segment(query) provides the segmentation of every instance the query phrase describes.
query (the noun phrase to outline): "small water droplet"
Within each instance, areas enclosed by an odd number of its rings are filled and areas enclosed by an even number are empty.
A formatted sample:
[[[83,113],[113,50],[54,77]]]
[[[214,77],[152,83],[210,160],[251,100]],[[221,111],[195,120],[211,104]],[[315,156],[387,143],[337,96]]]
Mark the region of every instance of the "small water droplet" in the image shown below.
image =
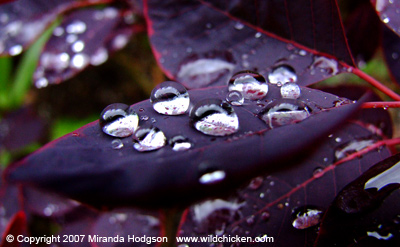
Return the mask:
[[[263,177],[259,176],[260,177],[257,177],[251,180],[251,182],[250,182],[248,187],[253,190],[257,190],[262,184],[264,180]]]
[[[180,115],[185,113],[189,107],[190,102],[189,95],[185,87],[177,82],[171,81],[165,81],[154,88],[151,93],[150,101],[153,105],[154,110],[161,114],[170,115]]]
[[[40,89],[41,88],[47,87],[48,85],[48,80],[46,78],[42,77],[35,81],[35,86]]]
[[[277,203],[277,208],[281,210],[284,208],[284,204],[283,203],[279,203],[278,205]]]
[[[129,41],[129,36],[128,36],[124,34],[118,34],[112,41],[112,45],[113,49],[118,50],[123,48]]]
[[[79,20],[78,20],[69,24],[66,28],[66,32],[72,34],[80,34],[86,31],[86,27],[87,28],[85,23]]]
[[[399,54],[397,52],[393,52],[391,56],[392,56],[392,59],[397,60],[399,58]]]
[[[323,173],[323,169],[322,167],[319,167],[315,168],[313,172],[313,176],[314,178],[318,178],[322,177]]]
[[[157,128],[153,126],[141,126],[135,131],[134,136],[134,144],[133,146],[136,150],[141,152],[157,150],[166,145],[166,138],[163,132]]]
[[[293,217],[292,226],[297,229],[305,229],[314,226],[318,225],[321,221],[322,216],[323,212],[320,210],[314,207],[308,206],[302,206],[304,207],[297,208],[293,210]]]
[[[52,216],[55,211],[57,211],[57,206],[53,204],[49,203],[51,204],[49,204],[44,208],[43,213],[44,215],[49,217]]]
[[[78,36],[74,34],[70,34],[66,36],[66,42],[70,44],[71,44],[77,41],[78,40]]]
[[[300,56],[306,56],[307,54],[308,53],[304,50],[300,50],[299,53]]]
[[[242,71],[233,75],[229,81],[229,85],[228,87],[229,91],[238,91],[242,94],[245,99],[255,100],[264,98],[268,92],[268,86],[265,81],[265,78],[261,75],[255,72],[249,71]]]
[[[207,23],[206,26],[207,29],[210,29],[214,26],[210,23]]]
[[[236,22],[234,28],[237,30],[242,30],[244,28],[244,24],[240,22]]]
[[[265,194],[264,193],[260,193],[259,196],[260,198],[264,198],[265,196]]]
[[[63,35],[64,33],[64,29],[60,26],[56,27],[53,31],[53,35],[59,37]]]
[[[231,105],[235,106],[239,106],[243,105],[244,101],[244,98],[241,92],[240,91],[232,90],[234,91],[229,91],[226,97],[226,99]]]
[[[106,107],[102,112],[100,116],[99,124],[103,132],[109,135],[117,137],[125,137],[131,135],[135,131],[138,126],[139,119],[136,113],[133,108],[125,104],[118,103],[114,103]]]
[[[296,99],[300,97],[301,93],[301,89],[300,88],[297,84],[293,83],[285,83],[280,89],[280,91],[282,98]]]
[[[218,183],[224,180],[226,176],[226,174],[224,171],[220,170],[215,170],[217,171],[208,172],[204,174],[199,178],[199,182],[202,184],[213,184]]]
[[[255,217],[256,216],[252,215],[246,218],[247,225],[248,224],[249,225],[253,225],[255,222]]]
[[[41,55],[40,60],[40,66],[44,67],[47,70],[53,70],[57,72],[61,72],[67,68],[69,67],[70,62],[70,58],[68,54],[66,53],[58,53],[56,54],[47,52],[43,52]]]
[[[120,139],[114,139],[111,143],[111,144],[112,149],[119,149],[123,148],[124,144],[123,143]]]
[[[387,240],[393,237],[393,234],[392,233],[388,233],[386,236],[382,235],[379,233],[375,231],[367,231],[367,235],[371,237],[373,237],[379,240]]]
[[[84,42],[80,40],[76,41],[75,43],[73,43],[71,48],[73,52],[79,53],[79,52],[83,51],[83,50],[85,46]]]
[[[22,45],[18,45],[20,44],[12,46],[9,50],[9,54],[12,56],[16,56],[22,53],[23,49]]]
[[[192,109],[190,113],[190,117],[192,120],[193,126],[199,131],[205,134],[215,136],[220,136],[231,135],[239,130],[239,120],[233,108],[228,103],[223,101],[219,99],[206,99],[197,103]]]
[[[183,136],[179,135],[170,139],[169,143],[174,151],[184,151],[189,149],[192,147],[192,143],[188,140],[189,139]]]
[[[293,124],[302,121],[310,116],[310,111],[307,106],[303,103],[297,100],[289,99],[281,99],[276,101],[269,104],[265,109],[260,112],[260,118],[266,122],[266,124],[273,128],[290,124]]]
[[[262,34],[259,32],[258,31],[255,35],[255,38],[260,38]]]
[[[269,220],[271,215],[270,214],[268,211],[264,211],[261,213],[261,217],[264,221],[268,221]]]
[[[98,65],[102,64],[107,61],[108,57],[108,50],[103,47],[99,47],[96,52],[90,57],[90,64],[94,66],[98,66]]]
[[[89,56],[83,53],[79,53],[75,55],[74,55],[71,60],[71,67],[78,69],[81,69],[88,65],[90,61]]]
[[[388,23],[390,22],[390,18],[388,17],[386,17],[382,19],[383,22],[387,24]]]
[[[343,140],[339,137],[336,137],[335,140],[335,142],[339,143],[340,142]]]
[[[346,157],[350,154],[357,152],[375,143],[375,140],[369,139],[355,139],[336,148],[335,153],[335,157],[337,161]],[[340,139],[339,137],[334,140],[337,142],[341,142],[341,137]]]
[[[333,59],[330,59],[325,57],[319,56],[315,56],[314,59],[312,66],[311,64],[311,69],[315,69],[317,68],[321,69],[321,71],[325,72],[331,75],[335,75],[339,73],[339,65],[337,61]]]
[[[297,76],[295,71],[291,66],[287,65],[281,65],[277,67],[276,67],[269,73],[268,78],[269,82],[273,84],[277,84],[279,83],[284,84],[290,82],[292,82],[293,83],[297,81]]]

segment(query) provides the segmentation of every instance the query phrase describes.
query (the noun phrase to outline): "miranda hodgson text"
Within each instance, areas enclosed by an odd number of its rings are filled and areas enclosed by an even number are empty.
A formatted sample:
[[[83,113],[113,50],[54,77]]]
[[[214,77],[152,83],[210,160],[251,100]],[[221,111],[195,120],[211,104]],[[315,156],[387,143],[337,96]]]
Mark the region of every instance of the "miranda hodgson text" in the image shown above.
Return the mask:
[[[126,239],[126,242],[140,242],[144,243],[149,244],[157,242],[168,242],[168,241],[167,237],[147,237],[146,235],[139,237],[132,235],[128,235]],[[121,236],[118,235],[114,237],[104,237],[97,235],[88,235],[88,242],[125,242],[125,238]]]

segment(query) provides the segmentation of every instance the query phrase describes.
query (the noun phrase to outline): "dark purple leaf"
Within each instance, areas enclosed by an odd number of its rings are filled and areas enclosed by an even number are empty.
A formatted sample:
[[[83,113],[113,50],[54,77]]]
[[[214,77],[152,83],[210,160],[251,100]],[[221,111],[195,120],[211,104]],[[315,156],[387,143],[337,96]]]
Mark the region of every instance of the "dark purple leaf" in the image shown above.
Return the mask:
[[[400,11],[400,2],[391,0],[371,0],[371,2],[375,7],[376,11],[378,14],[382,22],[386,24],[386,26],[399,35],[400,35],[400,20],[398,16],[398,15]]]
[[[58,15],[72,8],[88,5],[103,3],[104,1],[100,0],[90,1],[64,0],[56,0],[52,1],[42,0],[18,0],[0,6],[0,54],[5,55],[18,55],[40,35],[55,19]]]
[[[385,59],[388,67],[393,78],[397,83],[398,85],[400,82],[400,69],[399,71],[400,65],[400,37],[395,33],[387,27],[383,27],[383,38],[382,43],[384,54]]]
[[[103,63],[108,59],[109,53],[122,48],[128,41],[133,31],[132,25],[134,20],[133,13],[127,9],[114,7],[109,6],[102,9],[96,8],[90,8],[77,10],[65,16],[61,25],[55,28],[40,57],[39,64],[34,74],[34,82],[37,87],[44,87],[50,84],[59,83],[70,78],[85,68],[89,65],[99,65]]]
[[[349,46],[353,56],[358,64],[362,65],[371,58],[374,54],[380,43],[380,35],[375,34],[380,34],[381,28],[381,22],[369,0],[354,0],[352,1],[342,1],[343,4],[350,5],[347,8],[349,13],[347,17],[344,22],[344,25]]]
[[[298,156],[303,154],[302,150],[306,149],[351,115],[358,106],[345,99],[313,89],[303,88],[299,101],[305,103],[310,108],[311,116],[300,122],[271,129],[257,116],[272,102],[277,102],[281,98],[279,86],[270,84],[266,99],[255,101],[248,100],[241,106],[233,106],[239,120],[240,127],[237,133],[224,137],[207,136],[193,128],[187,115],[173,116],[160,115],[154,111],[150,101],[145,101],[132,106],[140,118],[140,127],[151,123],[163,132],[168,140],[179,134],[185,137],[194,145],[189,150],[177,152],[169,146],[150,152],[139,152],[133,149],[131,137],[122,139],[123,147],[114,151],[111,142],[115,139],[101,132],[98,122],[94,122],[47,145],[22,161],[9,167],[7,177],[10,181],[39,186],[49,190],[65,194],[69,197],[97,206],[140,205],[150,205],[159,207],[168,204],[186,203],[206,197],[223,194],[235,188],[241,183],[262,172],[269,172],[283,169],[282,164],[292,164],[297,162]],[[228,92],[227,87],[215,87],[206,89],[189,91],[192,104],[211,98],[224,100]],[[225,177],[220,183],[203,184],[201,179],[202,175],[219,171]]]
[[[358,178],[350,183],[339,193],[327,212],[322,222],[320,232],[316,246],[397,246],[400,242],[400,210],[399,206],[400,194],[400,180],[398,175],[400,155],[398,154],[378,163],[365,172]]]
[[[266,177],[262,174],[251,181],[247,187],[238,190],[233,197],[207,201],[190,207],[183,218],[178,232],[180,237],[217,235],[222,236],[241,236],[254,238],[258,237],[272,237],[273,239],[264,238],[268,241],[274,242],[274,246],[312,246],[318,234],[318,226],[321,221],[326,210],[339,191],[346,185],[374,164],[391,155],[387,148],[377,148],[357,158],[344,162],[344,158],[353,153],[377,142],[382,137],[357,123],[350,123],[326,137],[315,149],[307,150],[306,160],[299,159],[298,164],[289,168],[280,171],[270,172]],[[265,243],[255,243],[250,246],[265,246]],[[199,243],[195,244],[191,243],[190,246],[203,246]],[[230,246],[227,242],[224,246]]]
[[[20,109],[5,115],[0,123],[0,143],[1,147],[12,151],[18,149],[35,142],[44,142],[48,135],[48,123],[41,117],[31,108],[22,108]]]
[[[25,214],[21,211],[20,211],[13,216],[9,223],[9,225],[6,232],[3,233],[2,238],[0,244],[1,247],[18,247],[27,246],[27,244],[26,243],[22,243],[18,241],[14,241],[10,242],[6,240],[6,235],[7,237],[10,233],[12,236],[25,235],[26,237],[26,219]]]
[[[4,183],[4,181],[1,181],[0,194],[0,233],[3,237],[9,226],[12,218],[17,214],[20,209],[20,203],[18,195],[19,191],[17,186],[15,186]]]
[[[257,70],[266,76],[274,67],[284,64],[289,65],[297,72],[299,85],[309,85],[325,78],[345,71],[337,60],[343,61],[354,66],[353,61],[346,42],[336,2],[335,0],[323,1],[251,1],[191,1],[179,2],[171,0],[167,1],[155,1],[149,0],[144,2],[144,10],[147,20],[150,39],[155,57],[166,74],[184,84],[189,88],[200,88],[211,84],[216,85],[225,85],[232,72],[245,69]]]

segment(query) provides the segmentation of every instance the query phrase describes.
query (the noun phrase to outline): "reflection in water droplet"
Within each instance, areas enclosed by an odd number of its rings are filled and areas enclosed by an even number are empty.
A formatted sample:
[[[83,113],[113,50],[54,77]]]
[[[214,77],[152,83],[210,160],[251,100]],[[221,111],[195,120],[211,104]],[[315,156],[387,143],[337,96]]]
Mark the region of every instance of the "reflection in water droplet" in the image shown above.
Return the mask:
[[[179,115],[185,113],[189,107],[190,102],[189,95],[185,87],[179,83],[172,81],[165,81],[154,88],[151,93],[150,101],[153,105],[154,110],[161,114],[170,115]]]
[[[114,139],[111,143],[111,144],[112,149],[119,149],[123,148],[124,144],[123,143],[120,139]]]
[[[228,86],[229,91],[237,91],[241,92],[244,98],[254,100],[263,98],[267,95],[268,91],[268,86],[265,81],[265,78],[261,75],[255,72],[249,71],[242,71],[233,75],[229,82],[229,88]]]
[[[157,128],[153,126],[147,126],[149,127],[142,126],[135,131],[134,136],[134,143],[133,147],[137,150],[141,152],[157,150],[166,145],[166,138],[163,132]]]
[[[112,136],[119,137],[125,137],[131,135],[135,131],[138,126],[139,119],[136,113],[133,108],[127,105],[119,103],[115,103],[108,106],[104,109],[100,115],[99,124],[103,131],[105,133]]]
[[[301,121],[305,119],[310,116],[310,112],[307,106],[303,103],[297,100],[287,99],[282,99],[269,104],[260,114],[261,119],[265,121],[267,125],[268,125],[272,128],[296,123]]]
[[[357,152],[375,143],[375,140],[369,139],[360,139],[358,140],[353,140],[338,147],[335,151],[335,156],[336,160],[339,160],[344,158],[350,154]]]
[[[189,149],[192,147],[192,143],[186,138],[183,136],[179,135],[172,138],[171,138],[169,142],[172,147],[173,150],[176,151],[184,151]]]
[[[304,229],[317,225],[321,222],[322,213],[324,213],[322,211],[314,207],[303,206],[305,207],[301,207],[294,210],[293,214],[292,214],[294,218],[292,222],[292,226],[297,229]]]
[[[282,98],[296,99],[300,97],[301,93],[301,89],[300,88],[297,84],[293,83],[285,83],[280,89],[280,91]]]
[[[226,97],[226,99],[231,105],[235,106],[239,106],[243,105],[244,101],[244,98],[241,92],[240,91],[232,90],[234,91],[229,91]]]
[[[215,170],[217,171],[209,172],[204,174],[199,178],[199,182],[202,184],[213,184],[218,183],[224,180],[226,176],[226,174],[224,171],[220,170]]]
[[[239,130],[239,121],[237,116],[232,107],[228,103],[218,99],[206,99],[197,103],[191,110],[190,115],[194,127],[199,131],[205,134],[215,136],[220,136],[231,135]]]
[[[293,83],[297,81],[297,76],[295,71],[291,66],[287,65],[280,65],[272,70],[270,74],[269,72],[268,78],[269,82],[273,84],[282,84],[282,85],[286,83],[291,82]]]

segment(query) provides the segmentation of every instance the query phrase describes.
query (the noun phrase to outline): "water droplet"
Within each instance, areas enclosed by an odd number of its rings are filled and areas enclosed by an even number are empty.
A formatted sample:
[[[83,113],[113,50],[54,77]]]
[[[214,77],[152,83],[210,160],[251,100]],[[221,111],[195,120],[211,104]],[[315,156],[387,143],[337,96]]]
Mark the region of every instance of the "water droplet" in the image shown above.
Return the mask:
[[[339,73],[339,66],[337,61],[333,59],[330,59],[325,57],[319,56],[315,56],[314,59],[312,66],[311,64],[311,69],[314,69],[318,68],[327,73],[331,75],[335,75]]]
[[[75,43],[73,43],[71,48],[73,52],[79,53],[79,52],[83,51],[83,50],[85,46],[84,42],[80,40],[76,41]]]
[[[234,28],[237,30],[242,30],[244,28],[244,24],[243,24],[240,22],[236,22]]]
[[[282,98],[296,99],[300,97],[301,93],[301,89],[300,88],[297,84],[293,83],[285,83],[280,89],[280,91]]]
[[[53,70],[57,72],[61,72],[67,68],[69,67],[70,62],[70,58],[68,54],[66,53],[60,53],[56,54],[47,52],[43,52],[41,55],[40,60],[40,66],[42,66],[47,70]]]
[[[255,38],[260,38],[262,34],[259,32],[258,31],[255,35]]]
[[[70,34],[66,36],[66,42],[70,44],[71,44],[77,41],[78,40],[78,36],[74,34]]]
[[[303,103],[297,100],[289,99],[282,99],[274,102],[268,105],[260,114],[261,119],[265,121],[267,125],[268,125],[272,128],[296,123],[301,121],[305,119],[310,116],[310,112],[307,106]]]
[[[231,135],[239,130],[239,121],[237,116],[232,107],[228,103],[218,99],[206,99],[197,103],[191,110],[190,115],[193,124],[196,129],[201,132],[208,135],[216,136],[220,136]]]
[[[51,204],[49,204],[44,208],[43,213],[44,215],[49,217],[53,215],[58,209],[58,206],[50,203]]]
[[[104,17],[109,19],[113,19],[117,17],[119,13],[117,9],[112,7],[108,7],[103,10],[104,16]]]
[[[124,34],[119,34],[113,39],[112,44],[113,49],[118,50],[123,48],[127,44],[129,40],[129,36],[128,36]]]
[[[375,231],[371,232],[367,231],[367,235],[371,237],[373,237],[380,240],[387,240],[393,237],[393,234],[389,233],[385,236],[382,235]]]
[[[257,177],[251,180],[251,182],[250,182],[248,187],[253,190],[257,190],[262,184],[264,180],[263,177],[259,176],[261,177]]]
[[[104,109],[100,115],[99,123],[101,128],[102,128],[103,132],[109,135],[117,137],[125,137],[131,135],[135,131],[138,126],[139,119],[136,113],[133,108],[125,104],[115,103],[108,106]]]
[[[119,149],[123,148],[124,144],[123,143],[120,139],[114,139],[111,143],[111,144],[112,149]]]
[[[224,171],[220,170],[215,170],[217,171],[208,172],[204,174],[199,178],[199,182],[202,184],[213,184],[218,183],[224,180],[226,176],[226,174]]]
[[[64,29],[60,26],[56,27],[53,31],[53,35],[59,37],[63,35],[64,33]]]
[[[170,115],[179,115],[185,113],[189,107],[190,102],[189,95],[185,87],[177,82],[171,81],[165,81],[154,88],[151,93],[150,101],[153,105],[154,110],[161,114]]]
[[[214,26],[210,23],[207,23],[206,26],[207,29],[210,29]]]
[[[282,84],[282,85],[286,83],[291,82],[293,83],[297,81],[297,76],[295,71],[291,66],[287,65],[280,65],[272,70],[270,74],[269,72],[268,78],[269,82],[273,84],[278,84],[278,83]]]
[[[393,52],[391,56],[392,56],[392,59],[397,60],[399,58],[399,54],[397,52]]]
[[[349,142],[339,146],[335,151],[335,157],[337,161],[346,157],[350,154],[357,152],[375,143],[375,140],[367,139],[356,139]],[[338,138],[334,139],[338,142],[337,140]]]
[[[228,86],[229,91],[237,91],[241,92],[244,98],[247,99],[255,100],[264,98],[268,92],[268,86],[265,81],[265,78],[261,75],[255,72],[249,71],[242,71],[233,75],[229,82],[229,88]]]
[[[248,224],[249,225],[253,225],[255,222],[255,217],[256,216],[252,215],[246,218],[247,225]]]
[[[186,138],[183,136],[179,135],[172,138],[171,138],[169,142],[172,147],[173,150],[176,151],[184,151],[189,149],[192,147],[192,143]]]
[[[271,215],[270,214],[268,211],[265,211],[261,213],[261,217],[264,221],[268,221],[269,220]]]
[[[391,22],[390,21],[389,17],[386,17],[382,19],[383,22],[387,24],[387,23]]]
[[[323,173],[323,169],[322,167],[319,167],[315,168],[313,172],[313,176],[314,178],[318,178],[322,177]]]
[[[153,126],[147,126],[149,127],[142,126],[137,129],[134,134],[134,143],[133,147],[137,150],[141,152],[157,150],[166,145],[166,138],[163,132],[157,128]]]
[[[260,198],[264,198],[265,196],[265,194],[264,193],[260,193],[259,196]]]
[[[299,53],[300,56],[306,56],[307,54],[308,53],[304,50],[300,50]]]
[[[235,106],[239,106],[243,105],[244,101],[244,98],[241,92],[240,91],[232,90],[234,91],[229,91],[226,97],[226,99],[231,105]]]
[[[21,54],[21,53],[23,50],[23,49],[22,45],[16,45],[12,46],[9,50],[9,54],[12,56],[15,56]]]
[[[148,115],[142,115],[141,117],[140,115],[140,120],[145,121],[146,121],[150,118],[149,117]]]
[[[340,142],[343,140],[339,137],[336,137],[335,140],[335,142],[339,143]]]
[[[41,88],[47,87],[48,85],[48,80],[46,78],[42,77],[35,81],[35,86],[40,89]]]
[[[97,66],[104,63],[108,58],[108,50],[103,47],[99,47],[96,52],[90,57],[90,64],[94,66]]]
[[[87,55],[83,53],[79,53],[75,55],[74,55],[71,60],[71,67],[73,67],[77,69],[81,69],[88,65],[90,60],[88,56],[89,55]]]
[[[292,222],[292,226],[297,229],[305,229],[319,224],[321,221],[322,213],[324,212],[314,207],[304,206],[294,210],[292,214],[294,218]]]
[[[85,23],[79,20],[78,20],[69,24],[66,28],[66,32],[72,34],[80,34],[86,31],[86,27],[87,28]]]

